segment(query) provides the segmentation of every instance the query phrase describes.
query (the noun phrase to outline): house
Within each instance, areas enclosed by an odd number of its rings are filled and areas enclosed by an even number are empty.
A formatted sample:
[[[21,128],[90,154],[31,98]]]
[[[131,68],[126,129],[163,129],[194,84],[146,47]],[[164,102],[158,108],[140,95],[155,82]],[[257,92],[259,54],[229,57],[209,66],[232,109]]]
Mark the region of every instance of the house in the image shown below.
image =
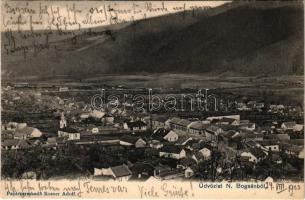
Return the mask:
[[[99,128],[97,127],[93,127],[91,130],[92,133],[99,133]]]
[[[263,141],[264,139],[264,135],[265,134],[256,132],[249,130],[242,129],[240,130],[241,136],[242,134],[245,141],[249,140],[258,141]]]
[[[211,150],[209,148],[205,147],[200,150],[199,151],[203,156],[204,160],[207,160],[211,158]]]
[[[253,108],[255,107],[256,103],[256,101],[248,101],[247,103],[248,107]]]
[[[186,151],[184,149],[177,146],[171,145],[167,145],[169,146],[164,146],[160,149],[159,156],[162,157],[177,159],[178,160],[186,157]]]
[[[24,172],[21,176],[22,179],[37,179],[37,173],[33,171],[26,171],[28,172]]]
[[[304,146],[304,139],[303,138],[301,139],[295,139],[285,140],[281,141],[281,143],[294,145],[299,146]]]
[[[247,106],[250,108],[260,109],[264,108],[265,105],[263,104],[265,103],[253,101],[249,101],[248,103],[247,101]]]
[[[61,92],[65,92],[69,91],[69,88],[67,87],[59,87],[59,91]]]
[[[6,124],[5,129],[6,130],[15,130],[17,127],[18,123],[16,122],[10,122]]]
[[[76,130],[72,128],[66,127],[62,128],[61,127],[58,131],[58,137],[67,137],[69,141],[70,140],[79,140],[80,138],[80,133]]]
[[[177,165],[177,168],[181,169],[185,169],[191,166],[195,166],[197,164],[195,160],[191,158],[182,158]]]
[[[152,140],[149,144],[150,147],[155,149],[159,149],[163,147],[163,143],[162,143],[158,140]]]
[[[260,144],[262,150],[265,150],[263,151],[268,152],[269,150],[273,152],[279,152],[280,150],[280,146],[278,141],[276,140],[265,140],[257,142]]]
[[[298,173],[298,169],[297,169],[294,167],[288,162],[287,161],[286,165],[284,165],[283,169],[286,173],[291,174],[297,174]]]
[[[233,140],[237,138],[241,138],[241,135],[239,131],[231,130],[224,132],[223,134],[219,135],[219,139],[220,139],[227,144],[228,144],[233,141]]]
[[[240,121],[240,115],[228,115],[224,116],[217,116],[207,117],[206,120],[211,121],[215,120],[216,119],[221,120],[219,119],[228,118],[233,119],[239,121]]]
[[[104,118],[104,122],[107,124],[113,124],[114,122],[114,116],[109,114],[106,114],[102,117]]]
[[[147,124],[144,122],[140,120],[136,121],[133,121],[125,122],[123,126],[124,126],[124,129],[135,130],[143,130],[141,131],[147,130]]]
[[[18,123],[16,128],[18,129],[22,129],[26,127],[27,127],[27,123]]]
[[[178,140],[178,134],[172,130],[171,130],[162,138],[170,142],[174,142]]]
[[[120,139],[120,145],[127,146],[135,146],[137,148],[141,148],[146,146],[146,143],[143,139],[139,137],[135,137],[126,135],[121,138]]]
[[[166,127],[166,123],[167,119],[165,116],[156,116],[152,117],[152,122],[151,120],[152,126],[153,129],[164,128]]]
[[[126,180],[124,181],[129,180],[132,175],[132,173],[128,167],[128,166],[124,164],[122,165],[107,168],[97,169],[99,168],[94,168],[94,176],[109,176],[116,180],[117,180],[121,181]]]
[[[123,165],[119,166],[111,167],[110,170],[112,171],[112,175],[114,179],[119,180],[128,180],[132,175],[132,173],[128,167],[129,166]]]
[[[104,117],[105,114],[106,113],[98,110],[93,110],[93,111],[89,113],[89,117],[94,117],[92,118],[100,119]]]
[[[170,167],[166,165],[159,165],[155,167],[154,170],[154,177],[158,177],[163,175],[162,174],[168,173],[172,171],[171,167]]]
[[[205,128],[209,125],[205,124],[204,124],[200,121],[193,121],[195,122],[191,122],[188,126],[187,128],[188,132],[189,133],[198,135],[202,135],[204,132],[204,128]]]
[[[188,166],[185,170],[185,174],[184,172],[185,176],[185,178],[189,178],[193,176],[194,176],[194,175],[196,171],[195,167],[191,166],[189,168]]]
[[[222,125],[227,125],[238,126],[239,125],[239,121],[237,119],[225,117],[223,118],[218,122]]]
[[[212,124],[221,125],[228,125],[237,126],[239,125],[239,121],[237,119],[225,117],[221,117],[223,118],[214,118],[211,122]]]
[[[241,157],[246,159],[250,162],[252,162],[256,163],[260,161],[261,160],[266,157],[266,155],[261,149],[257,148],[252,148],[249,150],[244,151],[241,153]]]
[[[156,166],[154,172],[154,176],[156,179],[167,180],[183,177],[184,177],[184,173],[181,173],[181,170],[177,169],[171,169],[169,166],[165,165],[158,165],[160,166]]]
[[[204,156],[203,155],[201,152],[197,152],[193,153],[194,154],[190,157],[197,163],[198,163],[204,160]]]
[[[218,139],[218,135],[224,132],[223,131],[220,127],[213,125],[211,125],[205,129],[205,133],[207,141],[217,141]]]
[[[194,148],[192,147],[193,143],[198,143],[198,140],[196,140],[191,137],[186,135],[181,135],[183,136],[179,136],[178,140],[174,143],[177,145],[179,145],[187,147],[191,149]]]
[[[80,115],[80,119],[83,120],[90,118],[89,117],[89,113],[83,113]]]
[[[166,122],[169,126],[170,128],[175,129],[176,129],[176,124],[178,124],[178,122],[182,119],[178,118],[174,117],[175,118],[170,119],[167,121]]]
[[[285,153],[287,153],[289,155],[295,156],[300,159],[304,159],[304,146],[288,145],[284,147]]]
[[[281,156],[279,154],[273,153],[272,155],[271,153],[271,158],[272,162],[276,163],[277,164],[281,164],[283,162]]]
[[[292,130],[296,132],[299,132],[303,130],[304,129],[304,125],[300,124],[297,124],[297,123],[293,121],[294,122],[283,122],[281,126],[282,129],[285,130]]]
[[[147,179],[154,174],[154,169],[153,165],[152,165],[148,163],[134,163],[131,167],[130,165],[130,169],[133,175],[134,179]]]
[[[258,102],[257,104],[256,102],[255,108],[257,109],[261,109],[265,107],[265,104],[262,102]]]
[[[191,122],[189,120],[177,118],[172,118],[174,119],[171,119],[169,123],[171,128],[174,130],[178,130],[182,131],[187,132],[187,128],[188,126]]]
[[[251,122],[245,123],[241,121],[239,125],[239,127],[241,130],[245,130],[254,131],[256,127],[256,124],[254,123],[249,123]]]
[[[247,104],[243,103],[245,102],[240,102],[238,103],[237,104],[237,109],[241,111],[248,111],[252,109],[248,107]]]
[[[2,142],[1,143],[2,148],[6,150],[10,150],[25,149],[30,147],[30,144],[25,140],[11,139],[9,140],[5,140]]]
[[[67,140],[66,139],[65,137],[51,137],[47,139],[46,144],[48,146],[58,146],[58,145],[63,143]]]
[[[8,130],[1,130],[1,140],[4,141],[2,140],[14,139],[13,132],[14,131]]]
[[[160,129],[155,130],[153,134],[152,135],[153,138],[159,139],[163,139],[170,142],[176,142],[178,139],[179,138],[178,134],[174,131],[173,130],[169,130],[169,131],[163,128],[158,128]]]
[[[303,132],[304,130],[304,125],[302,124],[296,124],[293,129],[293,131],[298,132]]]
[[[281,126],[282,129],[287,130],[293,130],[296,125],[296,122],[292,121],[294,122],[283,122]]]
[[[238,155],[238,150],[235,150],[237,149],[224,144],[219,144],[217,148],[219,149],[217,150],[223,154],[221,155],[224,155],[225,160],[228,161],[234,161],[236,157],[237,153]]]
[[[14,135],[14,139],[24,139],[33,138],[37,138],[42,136],[42,134],[37,128],[29,127],[25,126],[27,127],[25,127],[21,129],[16,129]]]
[[[253,140],[246,140],[244,143],[245,146],[249,148],[252,148],[261,147],[260,144]]]

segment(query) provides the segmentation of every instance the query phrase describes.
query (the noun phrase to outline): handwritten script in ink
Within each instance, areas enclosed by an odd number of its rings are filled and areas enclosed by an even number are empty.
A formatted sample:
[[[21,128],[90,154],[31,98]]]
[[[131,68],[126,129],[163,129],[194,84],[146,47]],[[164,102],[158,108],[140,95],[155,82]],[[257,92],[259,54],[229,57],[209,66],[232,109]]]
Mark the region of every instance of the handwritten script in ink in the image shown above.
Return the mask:
[[[30,54],[35,56],[43,51],[60,49],[57,41],[64,41],[73,44],[79,44],[83,37],[89,36],[96,37],[103,37],[106,39],[115,40],[115,31],[131,23],[134,23],[139,20],[144,20],[153,17],[179,12],[183,14],[187,11],[193,13],[211,8],[204,2],[162,2],[158,1],[132,2],[80,2],[58,1],[54,2],[50,1],[36,1],[32,2],[22,1],[9,1],[2,4],[2,48],[4,55],[20,55],[26,59]]]

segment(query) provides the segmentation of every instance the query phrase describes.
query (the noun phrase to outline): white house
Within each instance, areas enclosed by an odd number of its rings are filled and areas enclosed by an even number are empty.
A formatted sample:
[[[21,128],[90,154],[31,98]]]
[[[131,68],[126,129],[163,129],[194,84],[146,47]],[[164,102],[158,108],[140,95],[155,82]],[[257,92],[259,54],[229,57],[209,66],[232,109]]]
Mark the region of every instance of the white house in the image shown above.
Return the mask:
[[[89,118],[89,113],[83,113],[80,115],[80,119],[83,120]]]
[[[275,140],[262,140],[264,141],[260,141],[258,142],[263,150],[266,152],[270,151],[269,150],[269,149],[274,152],[278,152],[280,151],[280,147],[278,142]]]
[[[281,126],[282,129],[286,130],[301,131],[303,130],[304,126],[305,125],[299,124],[298,124],[295,122],[283,122]]]
[[[72,128],[65,127],[63,128],[58,130],[58,137],[67,137],[68,140],[79,140],[80,138],[80,133],[74,129]]]
[[[262,159],[266,156],[266,152],[265,154],[261,149],[257,148],[252,148],[249,150],[244,151],[241,153],[241,157],[247,158],[249,162],[253,162],[256,163]]]
[[[174,142],[178,140],[178,136],[179,137],[177,133],[172,130],[170,131],[162,138],[170,142]]]
[[[133,145],[137,148],[141,148],[146,146],[146,142],[141,138],[139,137],[125,136],[121,138],[120,139],[120,145],[127,146],[133,146]]]
[[[205,160],[206,160],[210,159],[211,155],[211,150],[205,147],[200,150],[199,151],[203,156]]]
[[[179,136],[175,131],[171,130],[169,131],[163,128],[157,128],[159,129],[155,130],[151,136],[155,139],[159,140],[161,141],[162,139],[166,140],[170,142],[176,142],[178,140]]]
[[[38,128],[29,127],[25,127],[21,129],[16,129],[15,133],[14,134],[14,139],[22,139],[33,138],[37,138],[42,136],[42,132],[37,129]]]
[[[91,130],[92,133],[99,133],[99,131],[98,127],[93,127]]]
[[[193,176],[195,173],[195,171],[193,167],[187,167],[185,170],[185,178],[189,178]]]
[[[88,115],[94,118],[100,119],[106,114],[104,112],[96,110],[94,110]]]

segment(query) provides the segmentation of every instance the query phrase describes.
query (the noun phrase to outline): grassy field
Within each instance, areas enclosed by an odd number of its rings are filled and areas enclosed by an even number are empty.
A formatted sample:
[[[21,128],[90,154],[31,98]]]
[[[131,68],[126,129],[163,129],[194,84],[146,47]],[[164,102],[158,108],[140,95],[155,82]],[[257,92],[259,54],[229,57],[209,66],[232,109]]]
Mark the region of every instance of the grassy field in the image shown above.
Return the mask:
[[[292,100],[300,103],[304,102],[304,76],[298,76],[256,77],[234,76],[228,76],[205,74],[141,74],[137,75],[98,75],[94,77],[76,79],[68,76],[52,77],[26,77],[13,80],[9,82],[27,82],[41,84],[48,84],[73,87],[74,86],[95,86],[98,88],[102,85],[116,86],[120,85],[131,88],[162,88],[166,89],[170,88],[179,89],[187,88],[200,89],[215,89],[220,88],[224,91],[231,92],[237,95],[254,96],[264,96],[264,98],[276,99],[286,101]]]

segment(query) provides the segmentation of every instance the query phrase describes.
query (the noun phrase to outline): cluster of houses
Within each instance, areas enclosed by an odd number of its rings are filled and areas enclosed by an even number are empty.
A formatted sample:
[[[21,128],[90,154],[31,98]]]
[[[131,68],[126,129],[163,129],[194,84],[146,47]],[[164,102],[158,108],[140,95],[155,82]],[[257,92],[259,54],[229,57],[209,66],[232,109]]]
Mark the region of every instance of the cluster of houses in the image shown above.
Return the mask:
[[[148,118],[138,118],[134,120],[124,120],[120,122],[122,126],[115,126],[116,119],[109,119],[111,116],[105,113],[93,112],[93,116],[101,121],[107,119],[114,127],[97,126],[91,125],[82,130],[68,126],[68,123],[63,113],[61,113],[59,124],[59,128],[56,136],[48,137],[36,128],[30,127],[25,123],[18,123],[12,122],[2,125],[2,141],[1,145],[3,150],[17,150],[30,148],[34,145],[39,145],[42,147],[56,149],[69,142],[80,146],[93,144],[121,146],[128,149],[150,149],[160,159],[168,159],[173,160],[177,163],[176,167],[165,165],[160,163],[156,164],[149,162],[123,163],[122,165],[110,166],[106,168],[94,168],[93,178],[104,177],[122,180],[128,180],[132,178],[141,179],[152,177],[159,179],[188,178],[194,177],[199,170],[199,164],[203,162],[208,162],[214,159],[215,152],[220,153],[224,158],[223,162],[227,162],[234,161],[238,157],[244,161],[254,165],[271,155],[273,163],[282,164],[282,159],[280,156],[280,151],[285,152],[288,156],[292,156],[299,159],[304,159],[304,139],[292,139],[284,131],[291,131],[299,133],[304,131],[304,126],[295,122],[284,122],[279,125],[275,124],[268,130],[262,129],[255,124],[247,120],[241,120],[239,115],[217,116],[209,117],[204,120],[192,119],[185,119],[174,117],[169,119],[164,116],[159,116],[155,115]],[[221,173],[227,170],[219,166],[216,172]],[[269,130],[278,130],[276,133]],[[278,133],[280,129],[284,133]],[[151,128],[151,132],[147,130]]]
[[[42,137],[43,133],[39,130],[36,128],[27,126],[27,123],[22,123],[10,122],[6,124],[2,124],[1,131],[1,144],[3,149],[7,150],[12,149],[12,150],[23,149],[30,147],[31,143],[28,141],[31,139],[37,139]]]
[[[279,153],[283,152],[287,155],[299,159],[304,159],[304,142],[303,138],[304,126],[293,121],[279,122],[274,121],[269,127],[260,127],[249,120],[241,119],[240,115],[212,116],[203,120],[172,117],[165,115],[152,115],[134,116],[126,110],[113,109],[106,111],[92,110],[70,99],[65,99],[58,97],[52,97],[50,102],[46,100],[51,108],[58,109],[59,126],[56,132],[50,135],[25,123],[8,122],[1,125],[1,146],[3,150],[25,150],[34,146],[39,146],[43,148],[59,149],[69,142],[80,146],[96,144],[122,147],[126,149],[150,150],[159,160],[173,160],[177,163],[175,167],[147,160],[133,163],[129,162],[103,168],[95,167],[93,173],[93,178],[104,177],[122,180],[128,180],[133,178],[142,179],[152,177],[159,179],[188,178],[194,177],[198,172],[200,163],[213,160],[216,152],[221,154],[224,162],[234,162],[237,156],[247,163],[254,165],[270,156],[275,165],[283,162]],[[265,107],[264,103],[250,101],[246,103],[237,103],[237,110],[243,111],[254,110],[261,110]],[[282,105],[271,105],[268,112],[281,113],[287,108]],[[13,100],[4,100],[10,105],[21,100],[22,93],[12,93]],[[216,173],[224,173],[226,169],[218,165]],[[43,99],[42,94],[37,92],[33,95],[37,99]],[[66,86],[58,89],[62,92],[70,91]],[[63,110],[70,118],[69,124],[64,114]],[[296,138],[291,138],[291,133],[301,136]]]

